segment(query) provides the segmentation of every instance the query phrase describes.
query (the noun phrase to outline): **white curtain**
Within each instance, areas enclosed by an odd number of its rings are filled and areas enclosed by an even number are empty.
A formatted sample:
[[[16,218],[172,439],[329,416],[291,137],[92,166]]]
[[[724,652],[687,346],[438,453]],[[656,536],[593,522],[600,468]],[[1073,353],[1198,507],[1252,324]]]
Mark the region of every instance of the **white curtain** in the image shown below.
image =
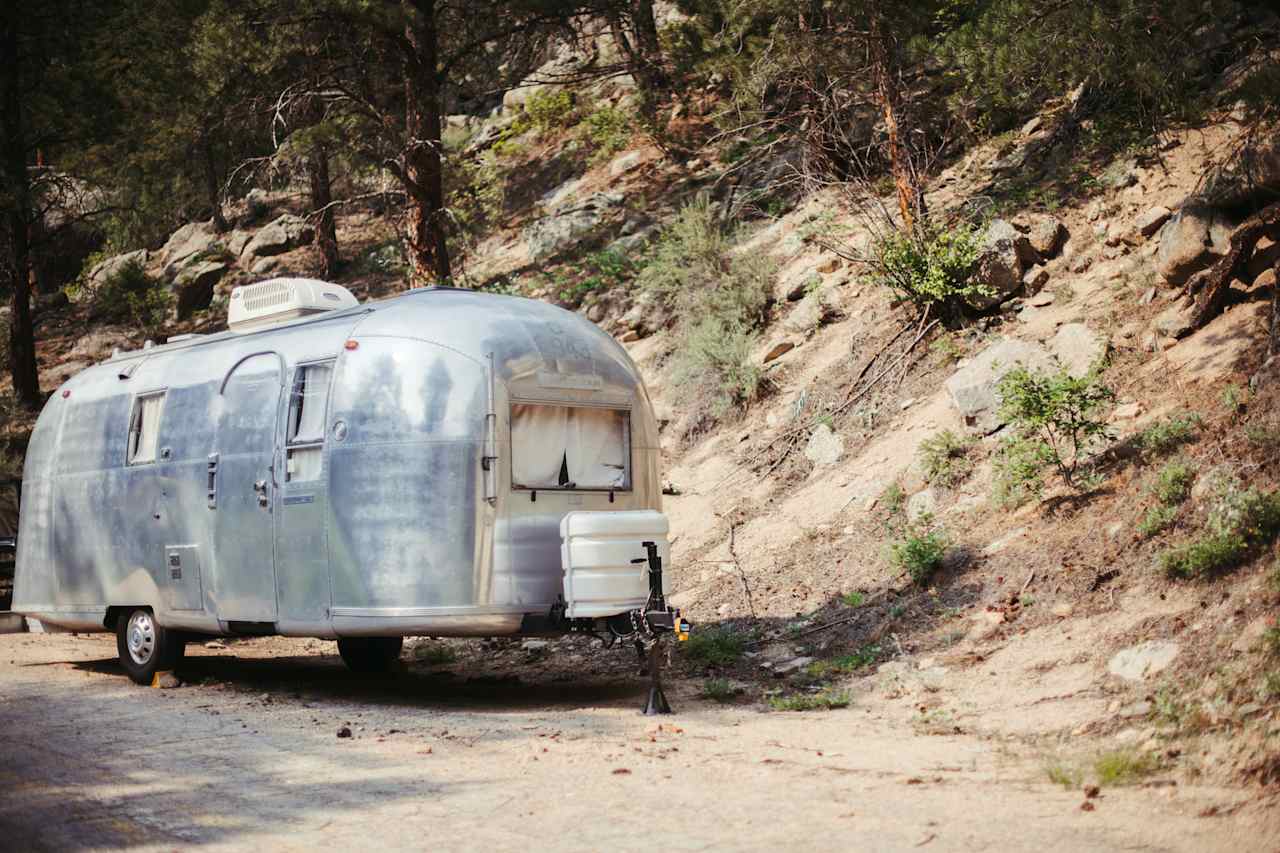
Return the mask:
[[[164,397],[163,393],[140,398],[137,403],[138,409],[136,430],[130,439],[134,442],[129,462],[155,462],[158,442],[158,428]]]
[[[562,465],[567,464],[569,482],[582,489],[625,488],[629,487],[627,458],[629,453],[628,416],[626,411],[534,404],[514,404],[511,411],[513,481],[515,485],[530,488],[561,488],[560,476]]]
[[[569,409],[565,407],[544,405],[515,404],[511,406],[512,476],[514,485],[531,488],[557,488],[559,475],[564,455]]]
[[[316,364],[303,367],[301,387],[297,390],[294,433],[290,442],[297,443],[317,442],[323,440],[325,428],[325,416],[327,400],[333,368],[331,364]]]
[[[573,410],[569,422],[567,449],[569,479],[580,488],[621,488],[626,486],[627,416],[625,412],[614,410],[579,408]]]

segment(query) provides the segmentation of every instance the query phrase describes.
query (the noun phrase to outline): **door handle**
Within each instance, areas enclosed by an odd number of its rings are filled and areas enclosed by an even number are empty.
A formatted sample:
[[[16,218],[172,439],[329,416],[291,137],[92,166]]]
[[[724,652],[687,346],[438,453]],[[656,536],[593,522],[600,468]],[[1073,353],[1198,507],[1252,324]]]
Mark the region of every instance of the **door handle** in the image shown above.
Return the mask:
[[[258,495],[258,502],[260,506],[265,507],[268,505],[267,485],[267,480],[258,480],[253,484],[253,489]]]

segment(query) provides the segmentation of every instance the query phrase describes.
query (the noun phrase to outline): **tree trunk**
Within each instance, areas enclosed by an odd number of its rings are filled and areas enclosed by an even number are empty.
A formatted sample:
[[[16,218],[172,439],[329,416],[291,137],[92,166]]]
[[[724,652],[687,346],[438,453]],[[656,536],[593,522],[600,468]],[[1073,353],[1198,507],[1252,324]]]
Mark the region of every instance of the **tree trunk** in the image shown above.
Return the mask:
[[[22,405],[36,410],[41,404],[30,301],[30,275],[31,265],[28,230],[31,218],[30,182],[27,168],[21,93],[21,69],[17,38],[12,19],[6,14],[0,36],[0,54],[9,58],[0,64],[0,122],[3,134],[3,158],[0,196],[5,196],[4,235],[3,279],[10,289],[12,302],[9,341],[9,364],[15,396]]]
[[[312,149],[307,161],[307,167],[313,213],[316,217],[315,227],[317,244],[322,256],[323,264],[322,274],[326,278],[333,278],[336,274],[340,261],[334,212],[331,206],[332,200],[329,170],[329,153],[326,145],[318,142]]]
[[[888,157],[897,192],[899,209],[902,217],[902,230],[910,235],[927,213],[923,189],[911,158],[909,145],[903,145],[903,137],[911,132],[905,113],[898,75],[897,46],[891,42],[892,36],[877,17],[872,17],[869,36],[870,55],[877,99],[886,124]]]
[[[626,14],[630,20],[634,43],[628,39],[619,15],[612,16],[612,26],[615,39],[627,58],[639,87],[641,117],[656,131],[657,106],[670,87],[670,80],[663,66],[661,49],[654,15],[653,0],[628,0]]]
[[[405,13],[405,54],[406,138],[401,176],[408,198],[407,225],[407,244],[413,285],[448,284],[451,279],[451,268],[444,225],[443,167],[441,156],[441,79],[438,64],[438,38],[435,15],[436,0],[402,0]]]
[[[213,149],[208,130],[201,132],[200,143],[200,151],[205,173],[206,189],[212,212],[212,220],[216,230],[221,233],[228,231],[230,227],[222,212],[220,185],[213,153]]]

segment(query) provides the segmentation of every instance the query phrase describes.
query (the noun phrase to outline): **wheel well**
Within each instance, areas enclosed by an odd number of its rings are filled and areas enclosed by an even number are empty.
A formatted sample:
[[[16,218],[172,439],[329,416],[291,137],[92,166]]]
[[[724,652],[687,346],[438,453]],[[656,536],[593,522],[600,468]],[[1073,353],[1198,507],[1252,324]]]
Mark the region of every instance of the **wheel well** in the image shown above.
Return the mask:
[[[117,630],[117,624],[119,619],[123,614],[135,609],[137,609],[138,605],[126,605],[122,606],[108,606],[103,622],[105,628],[113,632]],[[150,608],[143,606],[145,610]]]

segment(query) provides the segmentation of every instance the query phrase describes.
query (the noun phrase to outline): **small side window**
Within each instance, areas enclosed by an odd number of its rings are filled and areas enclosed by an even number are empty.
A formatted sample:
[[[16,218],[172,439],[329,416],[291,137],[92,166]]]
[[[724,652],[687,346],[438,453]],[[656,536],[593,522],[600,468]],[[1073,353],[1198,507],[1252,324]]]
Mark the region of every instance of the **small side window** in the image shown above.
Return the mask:
[[[131,414],[128,437],[127,461],[129,465],[150,463],[156,460],[160,418],[162,413],[165,395],[163,391],[139,396],[134,399]]]
[[[299,366],[296,370],[288,414],[286,442],[287,446],[286,481],[307,481],[320,479],[321,474],[323,445],[327,404],[333,369],[332,361]]]

